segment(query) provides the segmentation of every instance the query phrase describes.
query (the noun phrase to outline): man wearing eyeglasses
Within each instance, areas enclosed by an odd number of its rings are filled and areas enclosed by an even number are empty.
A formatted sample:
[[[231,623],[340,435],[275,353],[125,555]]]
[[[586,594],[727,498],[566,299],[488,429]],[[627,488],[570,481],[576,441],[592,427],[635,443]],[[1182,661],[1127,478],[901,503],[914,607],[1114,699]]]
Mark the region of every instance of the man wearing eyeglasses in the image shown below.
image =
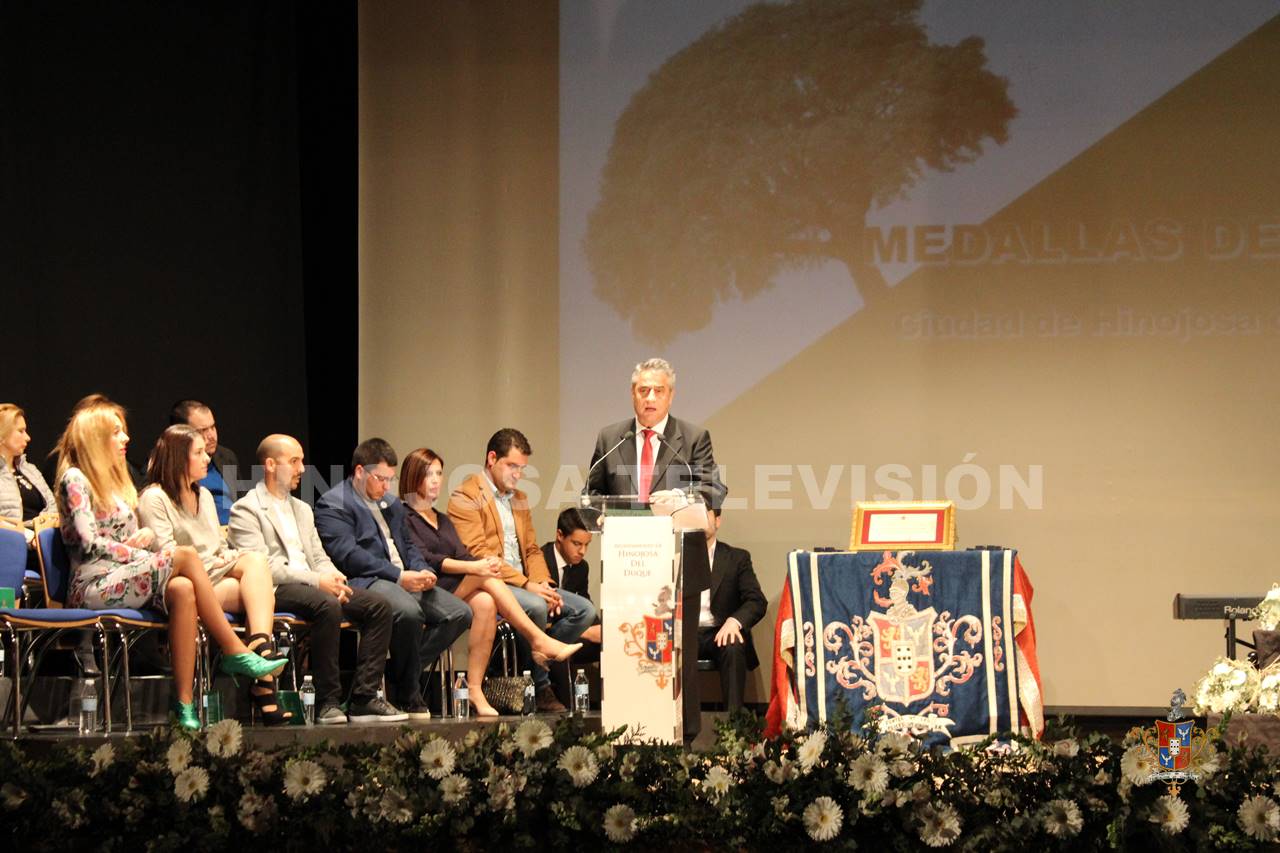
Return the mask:
[[[205,441],[205,449],[210,457],[207,476],[198,482],[211,492],[220,525],[228,525],[231,507],[237,498],[238,459],[235,453],[229,448],[219,444],[216,420],[209,406],[201,401],[193,399],[184,399],[174,404],[170,412],[169,425],[186,424],[198,430]]]
[[[422,665],[432,663],[471,625],[471,610],[465,603],[446,590],[436,588],[436,575],[409,537],[405,526],[406,508],[391,492],[397,461],[395,450],[383,439],[371,438],[359,445],[352,456],[352,476],[323,495],[316,505],[315,520],[325,551],[347,577],[349,585],[378,593],[391,605],[394,620],[387,674],[391,692],[390,701],[413,719],[430,718],[421,690]]]

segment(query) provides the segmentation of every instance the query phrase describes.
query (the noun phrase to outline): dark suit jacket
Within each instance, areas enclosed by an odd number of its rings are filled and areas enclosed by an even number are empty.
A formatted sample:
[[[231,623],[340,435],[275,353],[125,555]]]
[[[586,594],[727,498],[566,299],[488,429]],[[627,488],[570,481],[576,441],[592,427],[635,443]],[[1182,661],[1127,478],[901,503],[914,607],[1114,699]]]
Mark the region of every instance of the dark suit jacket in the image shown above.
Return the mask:
[[[588,592],[589,576],[589,563],[585,559],[576,565],[566,565],[563,579],[559,575],[556,558],[554,541],[543,544],[541,549],[550,574],[552,583],[567,591],[581,596],[590,600]]]
[[[670,415],[664,433],[665,443],[661,443],[655,460],[651,491],[688,488],[691,484],[712,507],[720,508],[728,491],[720,479],[714,458],[709,431]],[[639,467],[635,439],[628,439],[615,449],[592,473],[587,485],[589,493],[605,495],[633,495],[639,493],[638,476]],[[599,432],[591,461],[592,466],[629,431],[635,427],[635,419],[631,418],[604,428]],[[687,461],[694,477],[690,480],[690,471],[677,456],[677,451]]]
[[[734,617],[740,622],[747,647],[748,669],[754,669],[760,663],[751,637],[751,628],[764,617],[767,607],[767,600],[754,573],[750,553],[717,540],[714,551],[711,575],[711,591],[710,602],[711,610],[718,624],[722,624],[728,617]]]
[[[368,588],[374,579],[383,579],[398,583],[400,572],[390,560],[390,556],[379,527],[365,503],[355,492],[349,478],[320,497],[315,509],[315,523],[325,550],[353,587]],[[433,571],[408,536],[405,527],[406,507],[396,498],[389,495],[381,500],[386,506],[382,513],[406,569],[417,571]]]

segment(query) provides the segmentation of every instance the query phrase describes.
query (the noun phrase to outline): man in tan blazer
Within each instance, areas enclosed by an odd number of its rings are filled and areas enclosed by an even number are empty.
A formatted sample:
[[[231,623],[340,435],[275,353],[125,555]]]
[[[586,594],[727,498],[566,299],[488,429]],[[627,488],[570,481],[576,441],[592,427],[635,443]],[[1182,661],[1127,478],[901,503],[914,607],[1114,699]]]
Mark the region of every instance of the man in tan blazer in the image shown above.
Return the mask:
[[[477,557],[498,556],[503,562],[503,577],[530,618],[538,625],[552,624],[547,634],[565,643],[576,642],[584,630],[595,621],[596,609],[589,599],[558,589],[553,582],[536,537],[527,496],[516,487],[533,452],[527,438],[517,430],[507,428],[494,433],[487,446],[484,472],[469,476],[450,496],[448,513],[464,545]],[[555,697],[546,669],[531,664],[540,711],[560,712],[566,709]],[[527,649],[522,645],[522,655],[527,656]]]

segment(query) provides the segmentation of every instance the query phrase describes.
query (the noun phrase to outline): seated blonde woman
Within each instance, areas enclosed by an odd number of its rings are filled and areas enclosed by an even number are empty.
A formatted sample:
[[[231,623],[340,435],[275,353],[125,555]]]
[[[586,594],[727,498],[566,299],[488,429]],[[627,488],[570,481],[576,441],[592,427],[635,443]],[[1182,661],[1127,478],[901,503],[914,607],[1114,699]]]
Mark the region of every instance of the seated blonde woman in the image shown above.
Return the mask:
[[[210,459],[201,432],[187,425],[169,426],[157,441],[148,463],[148,484],[138,499],[139,518],[154,531],[160,546],[191,546],[207,570],[219,605],[227,612],[244,614],[249,633],[246,639],[248,648],[264,658],[275,659],[278,655],[273,641],[274,591],[268,563],[263,554],[233,550],[224,540],[211,493],[198,483],[206,476]],[[248,693],[268,726],[287,723],[293,715],[278,706],[275,678],[270,675],[258,678]]]
[[[14,527],[21,526],[29,545],[33,544],[34,536],[33,523],[38,517],[56,512],[55,498],[38,468],[26,459],[26,449],[30,441],[24,411],[13,403],[0,404],[0,517],[12,522]]]
[[[61,514],[61,534],[73,567],[66,605],[75,608],[156,608],[168,612],[170,648],[175,686],[174,711],[179,725],[190,730],[201,727],[193,702],[198,617],[222,652],[221,667],[224,672],[258,678],[282,669],[283,661],[265,659],[251,652],[230,628],[201,560],[191,547],[162,546],[152,529],[138,527],[135,511],[137,495],[124,460],[128,442],[123,408],[103,398],[76,408],[58,445],[57,505]]]
[[[433,505],[439,495],[443,481],[443,460],[429,448],[420,448],[408,454],[402,464],[399,485],[400,498],[412,511],[405,516],[410,537],[425,559],[439,575],[438,586],[451,592],[472,607],[473,615],[469,638],[468,663],[468,684],[471,702],[477,716],[498,716],[497,712],[485,698],[482,687],[496,632],[496,615],[500,613],[530,645],[534,659],[542,666],[549,660],[564,661],[582,647],[581,643],[566,644],[549,636],[529,618],[501,576],[501,560],[495,557],[477,559],[468,552],[447,514],[439,514]]]

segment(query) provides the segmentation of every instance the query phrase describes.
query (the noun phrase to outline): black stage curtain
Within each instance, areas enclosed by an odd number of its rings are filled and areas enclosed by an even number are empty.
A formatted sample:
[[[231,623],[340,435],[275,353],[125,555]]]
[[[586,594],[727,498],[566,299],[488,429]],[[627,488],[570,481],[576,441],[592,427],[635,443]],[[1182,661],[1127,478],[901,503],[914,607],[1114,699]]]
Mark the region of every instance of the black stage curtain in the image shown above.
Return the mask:
[[[75,399],[100,390],[130,409],[131,461],[142,466],[174,400],[190,396],[213,404],[222,442],[250,464],[259,438],[275,430],[298,435],[318,465],[343,464],[355,442],[357,266],[356,24],[355,3],[299,2],[112,3],[0,2],[0,360],[0,401],[23,405],[34,438],[28,454],[41,460],[53,446]]]

